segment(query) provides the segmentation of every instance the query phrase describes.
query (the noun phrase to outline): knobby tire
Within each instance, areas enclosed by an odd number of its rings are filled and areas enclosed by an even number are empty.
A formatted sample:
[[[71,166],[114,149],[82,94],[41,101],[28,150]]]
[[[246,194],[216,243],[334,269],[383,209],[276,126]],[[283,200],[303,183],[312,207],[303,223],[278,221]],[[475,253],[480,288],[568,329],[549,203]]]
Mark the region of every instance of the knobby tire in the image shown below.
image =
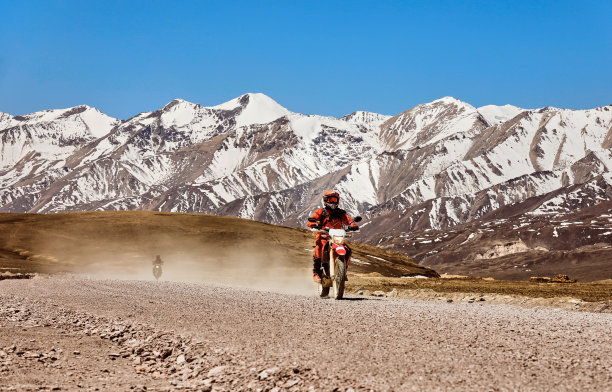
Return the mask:
[[[340,256],[337,261],[337,265],[335,273],[333,288],[334,288],[334,298],[338,300],[343,298],[344,291],[345,287],[346,275],[346,267],[344,257]]]

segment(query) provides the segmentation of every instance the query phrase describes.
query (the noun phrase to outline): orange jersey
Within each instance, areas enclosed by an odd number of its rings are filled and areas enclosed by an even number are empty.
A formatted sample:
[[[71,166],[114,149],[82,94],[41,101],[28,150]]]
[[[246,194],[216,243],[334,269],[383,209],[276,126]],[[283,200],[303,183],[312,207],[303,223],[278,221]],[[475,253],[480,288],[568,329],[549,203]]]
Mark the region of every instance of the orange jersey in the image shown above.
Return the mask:
[[[317,222],[307,222],[308,227],[315,228],[337,229],[341,229],[345,226],[349,226],[356,227],[357,225],[344,210],[336,208],[334,211],[326,208],[320,208],[315,210],[311,216],[317,220]],[[327,240],[321,233],[317,233],[314,254],[314,258],[319,259],[323,257],[323,250],[326,246]],[[350,249],[347,244],[345,247],[349,249],[349,260],[350,258]]]
[[[318,208],[320,209],[315,210],[311,216],[317,220],[317,222],[307,222],[308,227],[314,228],[319,227],[319,228],[336,229],[341,229],[345,226],[357,225],[344,210],[338,208],[334,210],[331,210],[323,208]]]

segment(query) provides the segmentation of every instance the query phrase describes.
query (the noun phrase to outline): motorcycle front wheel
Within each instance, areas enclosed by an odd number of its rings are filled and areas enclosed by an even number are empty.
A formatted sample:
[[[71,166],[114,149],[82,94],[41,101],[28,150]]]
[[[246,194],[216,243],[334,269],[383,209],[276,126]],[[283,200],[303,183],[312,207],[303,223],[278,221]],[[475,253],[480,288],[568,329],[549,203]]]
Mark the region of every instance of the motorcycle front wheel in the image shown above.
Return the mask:
[[[162,272],[161,267],[154,267],[153,270],[153,274],[156,280],[158,280],[161,276]]]
[[[336,262],[335,275],[333,279],[334,298],[338,300],[343,298],[344,291],[345,287],[346,275],[346,268],[345,261],[343,256],[339,256]]]

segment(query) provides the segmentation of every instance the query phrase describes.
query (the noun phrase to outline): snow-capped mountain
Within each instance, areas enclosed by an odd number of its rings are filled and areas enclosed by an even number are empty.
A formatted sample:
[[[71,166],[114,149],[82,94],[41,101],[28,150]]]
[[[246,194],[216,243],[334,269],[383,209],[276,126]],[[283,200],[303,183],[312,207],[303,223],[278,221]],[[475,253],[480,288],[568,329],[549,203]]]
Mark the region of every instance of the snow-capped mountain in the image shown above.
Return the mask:
[[[572,187],[600,187],[597,198],[583,202],[589,205],[611,197],[609,170],[612,164],[612,106],[580,111],[550,108],[527,110],[508,105],[476,108],[455,98],[447,97],[418,106],[393,117],[360,111],[339,118],[293,113],[263,94],[248,94],[209,108],[178,99],[156,111],[143,113],[121,122],[86,106],[14,117],[0,112],[0,211],[25,212],[137,209],[225,214],[289,225],[303,225],[305,216],[320,203],[322,191],[333,188],[341,192],[343,208],[368,217],[371,236],[380,231],[407,232],[416,228],[446,228],[479,219],[507,206],[535,198],[527,213],[549,213],[562,204],[552,196]]]
[[[247,94],[215,107],[206,107],[176,99],[157,111],[140,114],[124,122],[113,120],[95,129],[101,137],[95,138],[87,123],[75,121],[68,123],[63,119],[72,117],[64,113],[46,112],[15,118],[25,123],[15,126],[8,117],[9,127],[2,130],[2,151],[11,152],[0,175],[0,210],[50,212],[87,209],[135,209],[144,208],[196,212],[215,212],[237,199],[272,192],[281,192],[345,167],[352,158],[367,156],[378,150],[377,126],[388,117],[360,112],[341,119],[292,113],[263,94]],[[34,152],[53,151],[54,155],[41,157],[45,165],[29,157],[20,164],[15,164],[28,153],[23,145],[36,147]],[[26,129],[29,139],[16,144],[13,133]],[[238,215],[251,217],[254,212],[243,206]],[[269,215],[269,220],[282,221],[283,215]],[[31,170],[34,163],[41,169]],[[47,140],[40,136],[46,132]]]
[[[0,112],[0,130],[2,137],[2,144],[0,150],[0,170],[8,168],[13,166],[26,156],[34,154],[46,160],[60,159],[65,158],[84,145],[108,133],[119,121],[87,106],[79,106],[73,108],[38,112],[24,116],[11,116]]]
[[[607,172],[612,165],[612,152],[609,145],[612,123],[612,111],[609,106],[585,111],[577,111],[553,109],[527,110],[505,122],[484,128],[455,133],[434,143],[408,151],[402,150],[394,160],[398,170],[403,170],[398,181],[388,183],[393,187],[389,197],[372,209],[372,216],[395,215],[396,211],[421,210],[421,214],[407,213],[395,219],[395,224],[408,230],[421,225],[438,229],[445,228],[479,218],[506,205],[518,203],[532,197],[544,195],[574,184],[583,184]],[[415,162],[414,167],[408,167],[401,162]]]
[[[420,105],[394,117],[382,126],[381,137],[385,142],[383,146],[385,150],[389,151],[401,149],[408,150],[429,145],[444,139],[454,134],[463,134],[467,132],[478,132],[489,125],[478,111],[470,105],[451,97],[445,97],[430,103]]]

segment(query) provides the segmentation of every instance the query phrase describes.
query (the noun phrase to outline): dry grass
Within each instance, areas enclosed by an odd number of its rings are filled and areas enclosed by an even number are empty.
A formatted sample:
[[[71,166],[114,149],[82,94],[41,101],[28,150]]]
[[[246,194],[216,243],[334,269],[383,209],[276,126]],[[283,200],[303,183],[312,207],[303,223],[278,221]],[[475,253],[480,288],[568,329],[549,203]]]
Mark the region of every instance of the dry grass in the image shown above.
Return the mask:
[[[517,295],[536,298],[570,297],[590,302],[605,301],[612,301],[612,281],[608,280],[599,282],[581,283],[534,283],[526,281],[516,281],[473,279],[442,279],[438,278],[422,279],[403,279],[374,276],[355,275],[350,277],[348,289],[354,291],[361,289],[373,291],[379,290],[388,292],[394,289],[403,290],[429,289],[441,293],[465,293],[484,294]]]

